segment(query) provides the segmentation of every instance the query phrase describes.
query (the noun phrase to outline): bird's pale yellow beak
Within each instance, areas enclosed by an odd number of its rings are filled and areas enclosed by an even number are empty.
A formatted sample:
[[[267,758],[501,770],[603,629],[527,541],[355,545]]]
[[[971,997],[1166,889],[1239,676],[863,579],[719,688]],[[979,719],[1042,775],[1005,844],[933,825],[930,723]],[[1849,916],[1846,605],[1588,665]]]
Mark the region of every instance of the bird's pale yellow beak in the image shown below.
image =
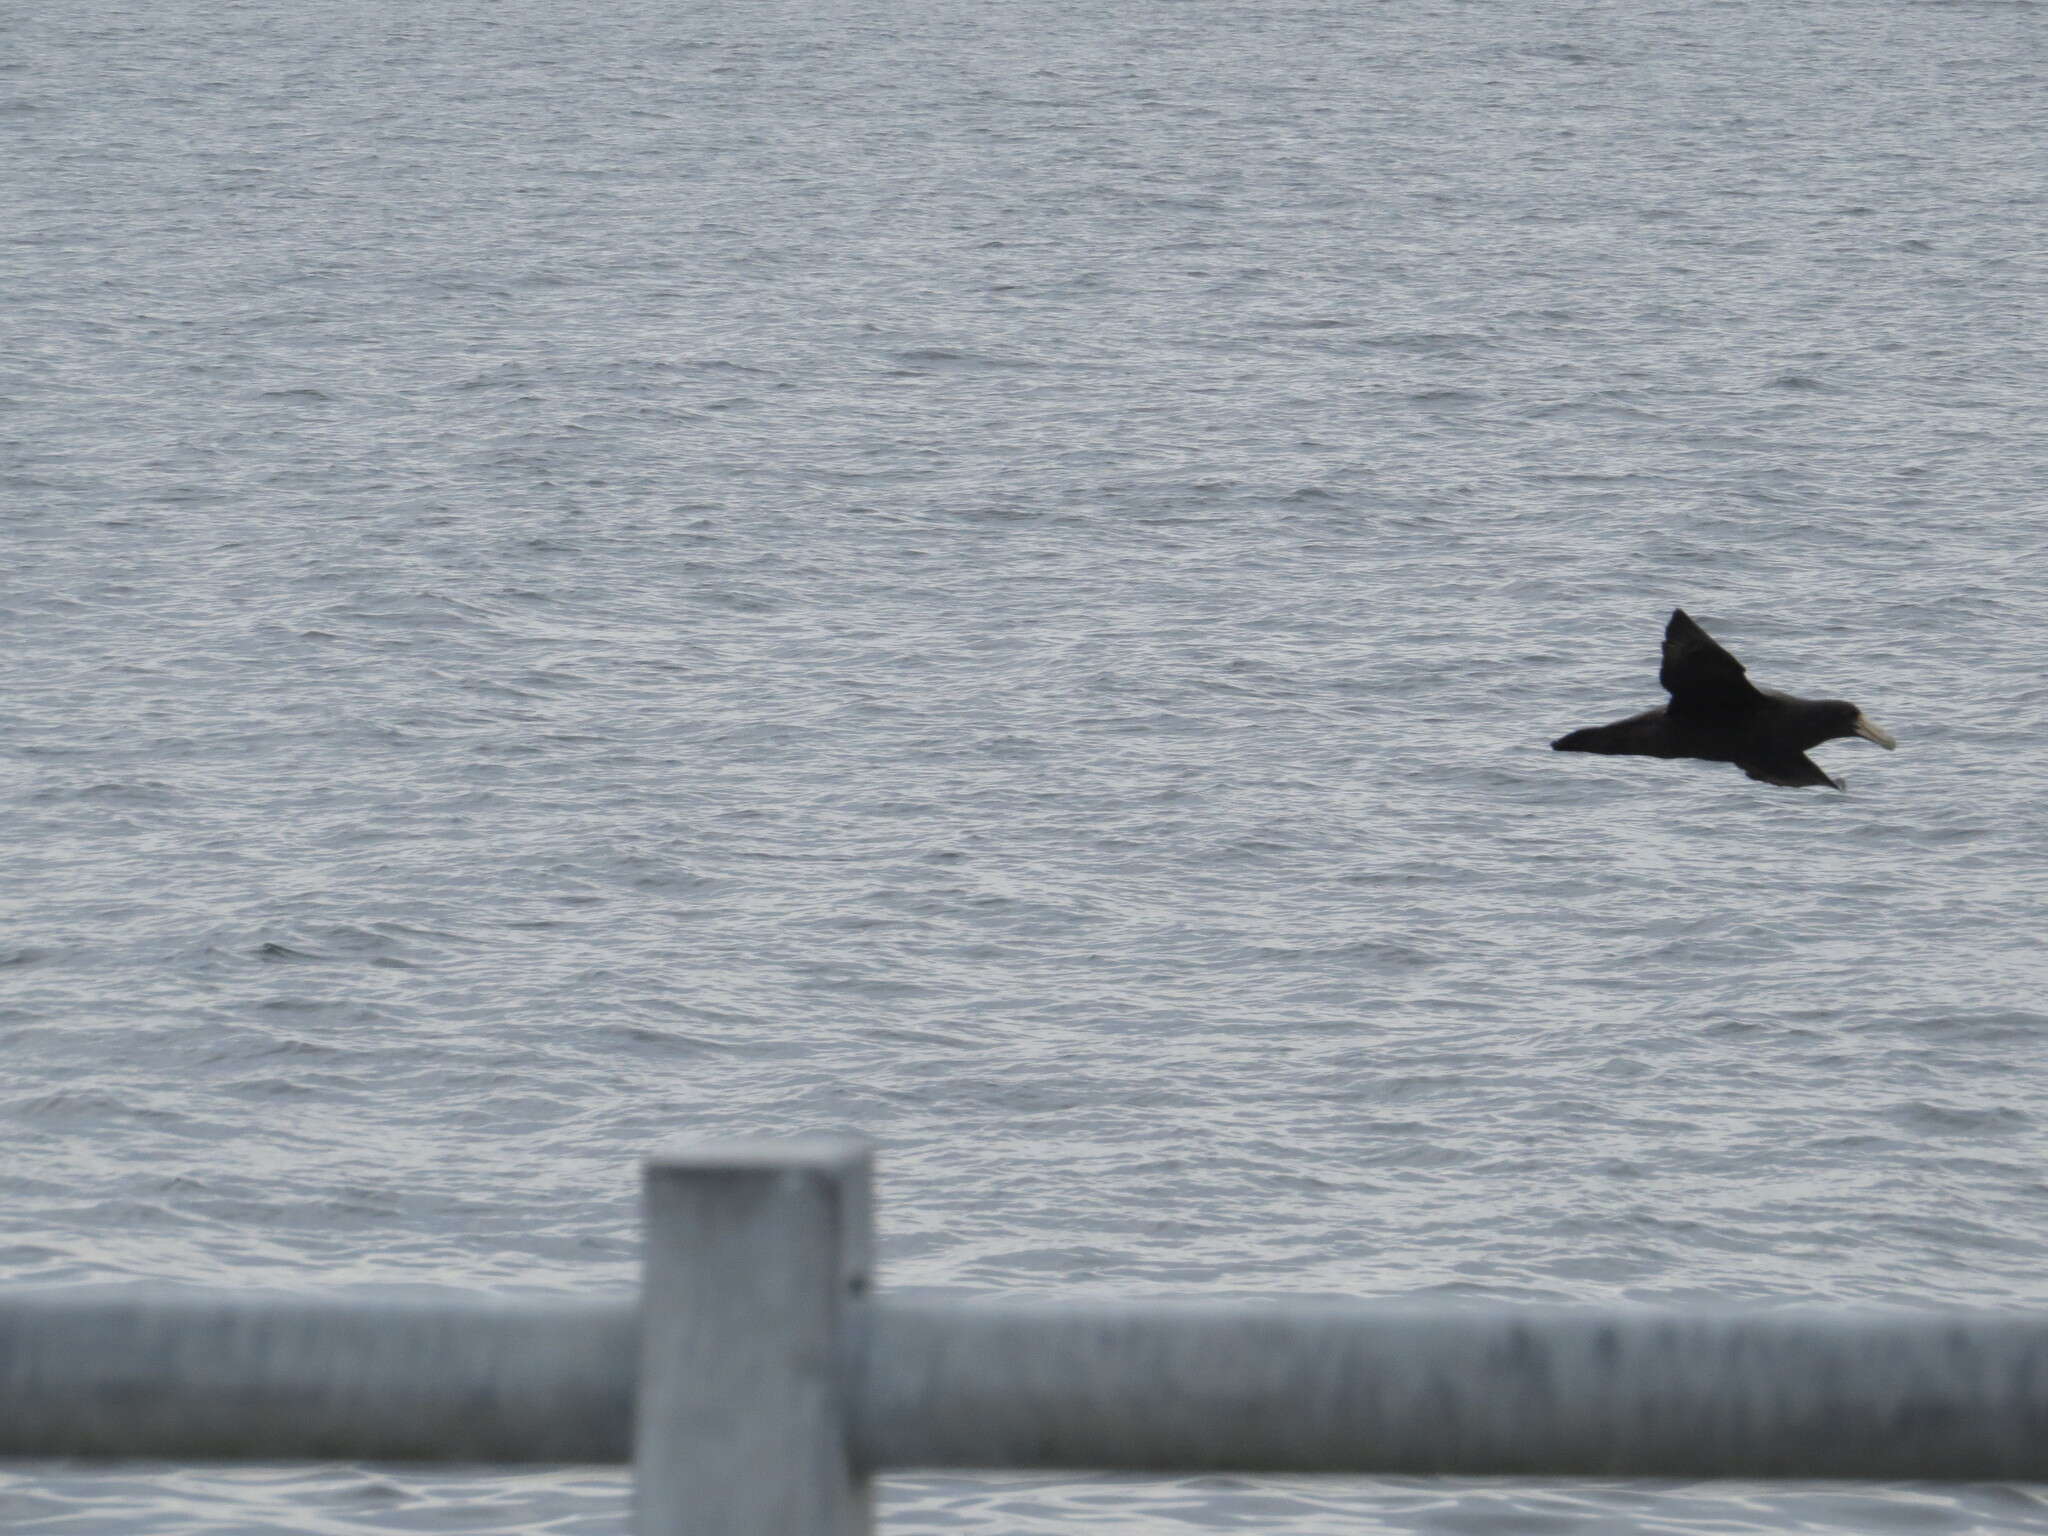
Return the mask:
[[[1896,750],[1898,743],[1891,734],[1859,712],[1853,726],[1854,734],[1870,741],[1888,750]]]

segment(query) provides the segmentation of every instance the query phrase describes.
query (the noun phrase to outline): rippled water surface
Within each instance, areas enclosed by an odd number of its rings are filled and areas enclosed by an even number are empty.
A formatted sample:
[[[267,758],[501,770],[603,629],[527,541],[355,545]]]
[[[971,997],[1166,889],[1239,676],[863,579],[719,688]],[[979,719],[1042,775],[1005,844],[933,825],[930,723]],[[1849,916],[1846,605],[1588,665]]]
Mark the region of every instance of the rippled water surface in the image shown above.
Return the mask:
[[[2048,1299],[2042,899],[2048,885],[2044,556],[2048,72],[2037,5],[1851,0],[1664,5],[1196,0],[699,4],[69,2],[0,22],[9,214],[1,248],[6,926],[0,942],[0,1282],[623,1293],[635,1280],[634,1160],[666,1138],[856,1127],[882,1143],[886,1280],[961,1293],[1870,1300],[2038,1306]],[[886,1529],[988,1535],[1258,1533],[2048,1532],[2048,1509],[2023,1489],[922,1477],[888,1484]],[[0,1477],[0,1526],[116,1535],[622,1532],[622,1473],[18,1467]],[[1902,741],[1822,748],[1850,793],[1761,787],[1725,765],[1553,755],[1549,738],[1653,703],[1660,624],[1682,602],[1770,684],[1855,699]]]

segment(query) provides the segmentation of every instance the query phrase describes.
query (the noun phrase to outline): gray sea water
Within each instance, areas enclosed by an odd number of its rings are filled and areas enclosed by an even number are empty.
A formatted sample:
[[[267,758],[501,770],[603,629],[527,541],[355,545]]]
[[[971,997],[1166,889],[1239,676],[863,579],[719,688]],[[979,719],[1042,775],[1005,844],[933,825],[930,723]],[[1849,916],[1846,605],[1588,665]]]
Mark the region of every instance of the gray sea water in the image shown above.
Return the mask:
[[[5,923],[0,978],[0,1283],[622,1294],[635,1282],[635,1159],[671,1138],[858,1128],[881,1142],[884,1283],[964,1294],[1870,1301],[2039,1307],[2048,1301],[2044,490],[2048,482],[2048,42],[2031,0],[1487,0],[345,1],[60,0],[0,18],[0,256]],[[2020,1488],[911,1476],[886,1485],[885,1530],[970,1536],[2048,1531],[2048,1503]],[[0,1474],[0,1527],[21,1533],[617,1536],[627,1516],[623,1473],[16,1466]],[[1774,790],[1721,765],[1553,755],[1550,737],[1654,703],[1657,638],[1682,603],[1771,685],[1855,699],[1902,742],[1821,749],[1850,792]]]

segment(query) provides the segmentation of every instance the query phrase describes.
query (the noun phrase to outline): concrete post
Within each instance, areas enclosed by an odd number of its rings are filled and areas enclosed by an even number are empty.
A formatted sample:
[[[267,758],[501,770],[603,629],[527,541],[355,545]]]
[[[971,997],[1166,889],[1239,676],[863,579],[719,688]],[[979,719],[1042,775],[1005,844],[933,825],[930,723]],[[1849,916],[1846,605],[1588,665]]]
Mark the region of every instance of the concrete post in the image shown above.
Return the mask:
[[[871,1526],[866,1474],[851,1459],[848,1327],[852,1301],[868,1289],[871,1243],[871,1151],[861,1139],[822,1138],[683,1147],[650,1158],[644,1174],[645,1236],[640,1374],[635,1434],[636,1536],[868,1536]]]

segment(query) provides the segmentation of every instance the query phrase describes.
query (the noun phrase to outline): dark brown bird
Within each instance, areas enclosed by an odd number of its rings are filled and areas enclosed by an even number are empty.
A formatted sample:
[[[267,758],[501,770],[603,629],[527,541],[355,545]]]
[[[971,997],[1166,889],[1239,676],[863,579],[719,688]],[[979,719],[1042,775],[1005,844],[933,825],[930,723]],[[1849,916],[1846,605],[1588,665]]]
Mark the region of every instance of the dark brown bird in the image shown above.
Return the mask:
[[[1669,704],[1605,725],[1573,731],[1551,743],[1554,750],[1699,759],[1732,763],[1754,779],[1783,787],[1844,786],[1804,754],[1811,748],[1834,738],[1859,736],[1890,750],[1897,741],[1848,701],[1803,699],[1751,684],[1742,665],[1681,609],[1673,610],[1665,632],[1659,680],[1671,696]]]

